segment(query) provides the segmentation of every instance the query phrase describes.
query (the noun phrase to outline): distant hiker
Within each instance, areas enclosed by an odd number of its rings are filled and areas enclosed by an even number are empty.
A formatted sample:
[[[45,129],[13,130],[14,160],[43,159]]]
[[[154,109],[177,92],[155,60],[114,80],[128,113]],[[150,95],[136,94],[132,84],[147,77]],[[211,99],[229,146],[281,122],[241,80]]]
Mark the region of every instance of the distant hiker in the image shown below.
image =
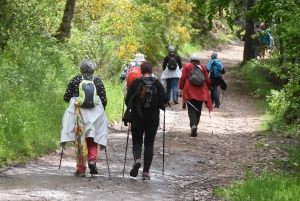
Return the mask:
[[[132,168],[130,172],[130,176],[135,177],[138,175],[138,171],[141,166],[141,157],[143,141],[143,135],[144,137],[144,162],[142,178],[144,180],[150,180],[149,172],[153,157],[154,152],[153,150],[154,146],[154,142],[159,124],[159,109],[161,109],[168,105],[169,100],[166,94],[163,86],[156,78],[152,77],[152,70],[153,66],[151,62],[146,61],[141,64],[142,77],[133,81],[129,88],[125,101],[127,108],[123,120],[126,127],[127,122],[131,122],[132,140],[133,145],[132,147],[134,159],[134,163]],[[124,119],[128,112],[130,113],[130,120],[126,120]]]
[[[141,73],[140,66],[145,60],[146,62],[144,54],[139,53],[138,52],[133,60],[133,61],[128,63],[123,71],[120,76],[121,81],[125,80],[125,82],[123,86],[123,93],[125,97],[127,93],[127,90],[134,79],[141,77]],[[157,78],[156,77],[153,73],[152,76],[153,77]]]
[[[141,76],[141,73],[139,68],[142,62],[145,61],[145,58],[143,54],[139,53],[137,53],[134,58],[133,61],[128,63],[125,67],[123,71],[120,75],[120,77],[121,81],[125,81],[123,85],[123,89],[122,90],[125,97],[127,92],[128,86],[130,84],[131,84],[133,77],[135,77],[134,79]],[[133,72],[131,72],[131,77],[129,83],[128,83],[127,84],[128,74],[130,70],[131,68],[131,71],[135,71]]]
[[[260,27],[259,25],[256,25],[254,29],[254,37],[253,35],[254,39],[253,37],[254,42],[255,54],[254,56],[256,60],[258,56],[259,56],[261,43],[261,39],[262,39]]]
[[[107,104],[106,91],[103,83],[99,77],[93,75],[96,69],[96,63],[90,59],[84,59],[80,65],[80,70],[81,74],[72,78],[68,85],[63,99],[68,103],[70,103],[64,114],[62,121],[61,136],[60,143],[64,149],[67,142],[75,142],[75,150],[77,166],[77,170],[74,175],[80,177],[85,177],[86,166],[86,162],[88,162],[88,166],[90,170],[90,174],[99,174],[96,166],[97,158],[97,146],[100,145],[100,151],[105,149],[107,143],[108,123],[105,112],[105,108]],[[83,101],[93,102],[94,98],[94,90],[96,90],[96,100],[95,104],[88,104],[86,109],[80,98],[84,94],[85,98]]]
[[[202,105],[205,100],[206,107],[212,112],[212,106],[211,99],[209,94],[210,84],[210,80],[208,76],[208,73],[204,65],[200,64],[200,53],[193,53],[190,58],[190,63],[185,64],[182,70],[182,75],[180,79],[179,86],[179,97],[183,97],[183,109],[186,109],[186,105],[187,103],[188,110],[189,120],[190,118],[191,136],[196,138],[197,134],[197,127],[199,123],[201,114]],[[202,68],[201,69],[205,78],[205,82],[204,82],[203,86],[197,86],[190,84],[189,77],[194,67]]]
[[[264,58],[265,57],[265,53],[268,47],[269,45],[270,47],[270,34],[268,30],[266,30],[266,26],[265,23],[262,23],[261,26],[262,33],[262,37],[260,49],[260,58]]]
[[[219,108],[220,106],[220,102],[218,92],[218,86],[222,85],[224,82],[223,77],[222,79],[222,74],[225,74],[225,70],[223,65],[219,59],[217,57],[217,53],[213,52],[211,55],[211,59],[208,63],[207,65],[207,69],[210,75],[211,87],[211,96],[212,104],[215,104],[214,108]]]
[[[139,66],[140,64],[134,61],[127,63],[123,71],[120,75],[120,77],[119,77],[121,81],[127,80],[126,79],[126,77],[128,72],[130,68],[135,66]]]
[[[178,105],[178,86],[179,80],[182,74],[181,70],[182,68],[182,63],[181,59],[175,52],[175,47],[173,46],[168,46],[169,54],[165,57],[163,62],[162,67],[164,71],[163,72],[160,81],[161,79],[161,81],[163,85],[165,80],[166,80],[167,87],[167,94],[169,99],[171,99],[171,90],[173,90],[173,102]]]

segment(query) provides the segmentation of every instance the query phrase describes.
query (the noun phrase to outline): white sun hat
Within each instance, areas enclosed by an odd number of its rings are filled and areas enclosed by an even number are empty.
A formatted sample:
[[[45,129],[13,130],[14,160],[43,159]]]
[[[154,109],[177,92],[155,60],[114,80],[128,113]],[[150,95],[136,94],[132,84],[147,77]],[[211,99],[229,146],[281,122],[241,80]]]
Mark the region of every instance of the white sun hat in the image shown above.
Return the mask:
[[[145,61],[145,58],[143,54],[139,53],[137,54],[136,54],[134,59],[132,60],[136,62],[140,62]]]

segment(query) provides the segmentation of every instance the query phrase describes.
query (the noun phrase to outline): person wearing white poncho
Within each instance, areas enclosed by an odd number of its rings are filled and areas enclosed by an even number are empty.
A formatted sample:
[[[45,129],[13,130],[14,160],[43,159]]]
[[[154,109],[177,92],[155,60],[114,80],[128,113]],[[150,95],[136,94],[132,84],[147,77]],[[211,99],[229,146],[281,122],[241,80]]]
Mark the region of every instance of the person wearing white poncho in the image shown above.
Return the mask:
[[[90,59],[84,59],[80,65],[81,74],[78,75],[72,78],[67,87],[64,97],[64,99],[69,105],[64,114],[62,122],[60,143],[64,150],[66,142],[74,142],[77,167],[77,170],[74,175],[80,177],[84,177],[86,169],[86,162],[88,162],[88,166],[90,170],[90,174],[98,174],[97,166],[96,168],[98,144],[101,150],[105,149],[107,144],[108,122],[105,111],[107,103],[106,91],[103,83],[99,77],[93,75],[96,68],[96,63]],[[79,95],[79,85],[83,79],[88,79],[93,81],[95,87],[97,99],[93,108],[83,108],[80,106]]]
[[[169,49],[169,53],[164,59],[162,67],[164,71],[163,72],[160,79],[161,83],[164,85],[165,81],[167,85],[166,89],[168,98],[171,99],[171,91],[173,88],[173,102],[176,104],[178,104],[178,86],[179,80],[182,74],[181,70],[182,66],[182,62],[180,57],[175,53],[175,47],[173,46],[169,46],[168,51]],[[176,69],[174,70],[170,70],[168,67],[169,62],[172,57],[176,59],[177,65]]]

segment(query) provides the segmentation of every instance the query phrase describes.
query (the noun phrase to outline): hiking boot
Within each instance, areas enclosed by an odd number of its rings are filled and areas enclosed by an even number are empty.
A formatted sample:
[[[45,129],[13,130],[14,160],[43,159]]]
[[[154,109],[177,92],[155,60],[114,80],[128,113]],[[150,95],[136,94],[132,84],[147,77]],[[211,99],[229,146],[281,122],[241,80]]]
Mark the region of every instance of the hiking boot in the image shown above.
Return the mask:
[[[81,177],[85,177],[85,172],[80,172],[76,171],[74,174],[74,176]]]
[[[95,161],[94,160],[90,160],[88,165],[90,170],[90,174],[98,174],[98,172]]]
[[[194,124],[191,128],[191,137],[196,137],[197,135],[197,126],[195,125]]]
[[[180,103],[176,100],[174,100],[172,101],[176,104],[178,104]]]
[[[138,175],[138,171],[141,166],[140,159],[137,159],[134,163],[134,164],[130,172],[130,176],[135,177]]]
[[[150,180],[150,177],[148,172],[143,172],[142,176],[142,180]]]

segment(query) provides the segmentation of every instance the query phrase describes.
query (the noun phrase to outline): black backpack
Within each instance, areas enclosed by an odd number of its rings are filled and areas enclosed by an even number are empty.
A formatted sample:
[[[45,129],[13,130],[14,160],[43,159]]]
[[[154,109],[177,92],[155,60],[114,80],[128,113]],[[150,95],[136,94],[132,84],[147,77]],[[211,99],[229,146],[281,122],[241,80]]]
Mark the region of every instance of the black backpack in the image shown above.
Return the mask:
[[[127,126],[127,123],[132,123],[133,115],[134,112],[139,112],[136,114],[138,114],[143,118],[141,109],[149,109],[157,107],[157,106],[162,109],[165,106],[161,105],[162,101],[159,101],[159,97],[157,93],[157,88],[156,90],[155,84],[158,80],[157,79],[152,77],[148,78],[142,77],[138,79],[139,83],[139,85],[136,92],[132,95],[127,106],[127,108],[122,119],[124,121],[124,125]]]
[[[168,69],[171,70],[176,70],[177,68],[177,61],[175,55],[174,53],[174,55],[170,56],[172,55],[168,55],[169,59],[168,64]]]
[[[143,109],[147,109],[154,108],[157,106],[158,102],[158,97],[157,90],[155,86],[155,84],[158,80],[155,78],[147,78],[143,77],[138,79],[139,83],[139,85],[136,93],[138,100],[139,107]]]
[[[192,85],[197,86],[203,86],[205,82],[205,78],[202,67],[199,65],[195,64],[188,78],[188,79]]]

